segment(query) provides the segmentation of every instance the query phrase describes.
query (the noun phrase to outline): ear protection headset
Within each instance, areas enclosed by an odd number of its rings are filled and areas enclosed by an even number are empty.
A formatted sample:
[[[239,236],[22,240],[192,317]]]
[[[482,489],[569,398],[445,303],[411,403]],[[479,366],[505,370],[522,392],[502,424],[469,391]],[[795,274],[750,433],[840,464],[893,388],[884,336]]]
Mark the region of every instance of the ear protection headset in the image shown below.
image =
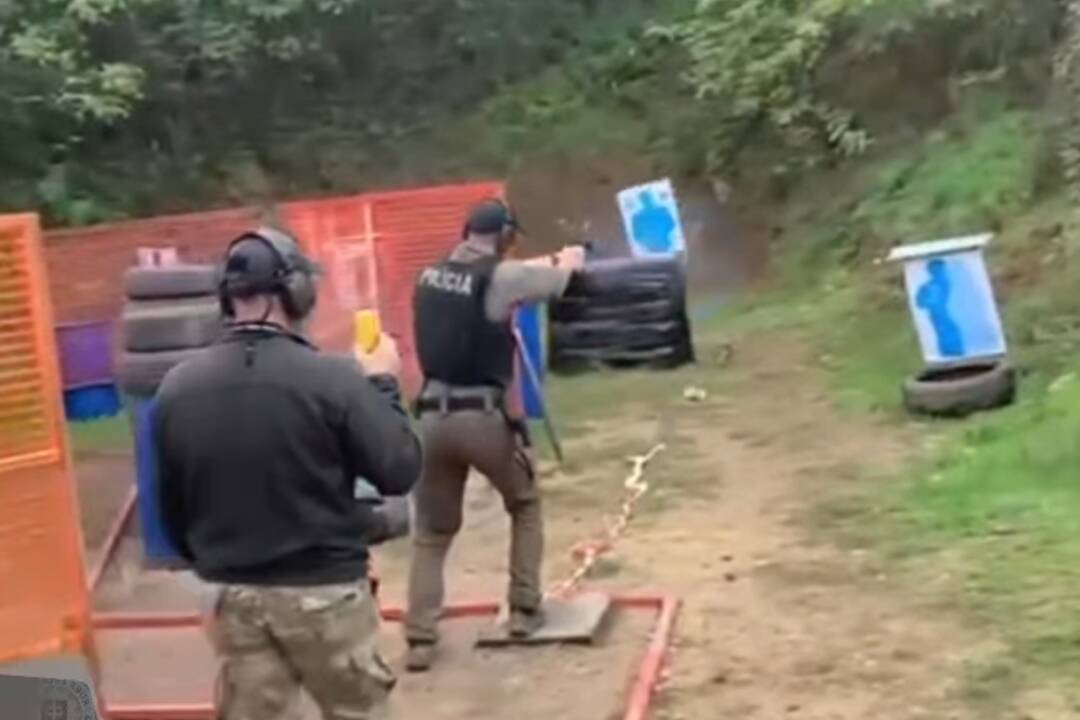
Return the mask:
[[[244,233],[231,242],[225,254],[224,265],[218,287],[219,302],[224,315],[232,318],[235,314],[234,297],[249,297],[260,293],[274,294],[281,300],[284,311],[291,320],[298,321],[308,316],[315,307],[317,296],[315,277],[317,267],[302,254],[295,239],[288,234],[270,227],[262,227],[254,231]],[[268,277],[251,277],[247,270],[240,268],[229,269],[235,247],[245,240],[256,240],[268,247],[275,258],[275,267]]]

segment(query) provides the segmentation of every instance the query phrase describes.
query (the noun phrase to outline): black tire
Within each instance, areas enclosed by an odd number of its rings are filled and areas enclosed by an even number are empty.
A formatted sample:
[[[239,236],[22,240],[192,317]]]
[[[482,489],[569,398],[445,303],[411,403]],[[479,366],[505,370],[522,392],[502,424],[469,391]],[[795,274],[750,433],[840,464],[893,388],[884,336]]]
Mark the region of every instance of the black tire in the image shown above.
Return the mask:
[[[997,362],[968,365],[960,367],[928,370],[905,381],[902,388],[902,395],[905,408],[913,414],[935,417],[950,418],[966,417],[974,413],[1001,408],[1015,401],[1017,381],[1015,369],[1005,361]]]
[[[681,298],[667,298],[636,303],[608,305],[592,303],[583,298],[571,298],[566,300],[551,302],[549,309],[549,318],[554,323],[596,322],[613,321],[651,323],[676,319],[682,312],[684,303]]]
[[[144,353],[126,352],[121,354],[117,369],[119,384],[122,391],[129,395],[144,397],[152,396],[157,390],[163,378],[174,367],[197,356],[204,349],[185,349],[160,352]]]
[[[614,287],[602,292],[589,295],[570,295],[567,299],[576,299],[589,303],[595,307],[620,308],[633,305],[667,301],[682,297],[678,289],[672,287],[653,284],[641,284],[636,286]]]
[[[685,281],[682,266],[678,261],[664,260],[617,259],[590,263],[578,273],[568,292],[567,297],[580,297],[622,304],[685,296]]]
[[[216,294],[218,277],[216,269],[211,265],[176,265],[163,267],[139,267],[131,268],[125,273],[124,284],[127,298],[133,300],[154,300],[203,296]]]
[[[552,347],[559,349],[598,349],[641,350],[677,344],[683,338],[684,330],[681,323],[674,321],[655,323],[637,323],[613,321],[595,323],[551,324],[550,335]]]
[[[122,320],[124,347],[128,352],[155,352],[205,347],[217,339],[224,330],[224,321],[216,298],[200,299],[194,300],[177,300],[129,303],[124,310]]]
[[[552,371],[562,374],[572,374],[605,367],[617,369],[639,368],[660,369],[671,369],[693,362],[692,353],[684,342],[642,350],[584,349],[575,349],[563,350],[553,354],[548,364]]]

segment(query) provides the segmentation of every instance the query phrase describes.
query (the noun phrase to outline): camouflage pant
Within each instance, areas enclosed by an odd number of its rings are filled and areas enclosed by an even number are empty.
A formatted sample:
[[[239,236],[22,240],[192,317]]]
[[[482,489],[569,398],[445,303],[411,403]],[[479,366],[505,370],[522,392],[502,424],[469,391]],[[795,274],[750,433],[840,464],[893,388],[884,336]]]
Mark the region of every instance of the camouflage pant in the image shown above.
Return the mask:
[[[325,720],[382,720],[388,716],[387,703],[396,678],[377,650],[378,611],[375,602],[366,583],[305,588],[224,586],[217,598],[211,625],[211,635],[223,664],[218,691],[219,717],[223,720],[300,720],[300,690],[302,686],[317,703]]]

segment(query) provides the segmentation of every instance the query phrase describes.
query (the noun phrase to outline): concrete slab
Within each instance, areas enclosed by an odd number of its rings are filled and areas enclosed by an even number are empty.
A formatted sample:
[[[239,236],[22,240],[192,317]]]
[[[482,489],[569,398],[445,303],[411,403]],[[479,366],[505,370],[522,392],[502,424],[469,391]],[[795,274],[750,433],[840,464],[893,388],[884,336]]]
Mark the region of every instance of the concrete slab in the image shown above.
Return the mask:
[[[610,612],[612,603],[609,594],[598,592],[588,592],[566,599],[548,599],[543,604],[546,620],[544,626],[530,637],[521,639],[509,636],[506,625],[497,620],[482,631],[477,641],[477,647],[495,647],[554,644],[594,644]]]

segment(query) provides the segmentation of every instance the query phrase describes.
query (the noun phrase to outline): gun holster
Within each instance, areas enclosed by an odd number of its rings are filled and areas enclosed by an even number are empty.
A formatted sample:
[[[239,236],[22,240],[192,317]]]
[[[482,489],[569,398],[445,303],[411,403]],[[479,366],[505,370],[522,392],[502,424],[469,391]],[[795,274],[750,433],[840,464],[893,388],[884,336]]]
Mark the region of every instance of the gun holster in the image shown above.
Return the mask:
[[[526,420],[519,418],[513,418],[504,412],[504,417],[510,429],[521,441],[523,447],[530,448],[533,446],[530,429]]]

